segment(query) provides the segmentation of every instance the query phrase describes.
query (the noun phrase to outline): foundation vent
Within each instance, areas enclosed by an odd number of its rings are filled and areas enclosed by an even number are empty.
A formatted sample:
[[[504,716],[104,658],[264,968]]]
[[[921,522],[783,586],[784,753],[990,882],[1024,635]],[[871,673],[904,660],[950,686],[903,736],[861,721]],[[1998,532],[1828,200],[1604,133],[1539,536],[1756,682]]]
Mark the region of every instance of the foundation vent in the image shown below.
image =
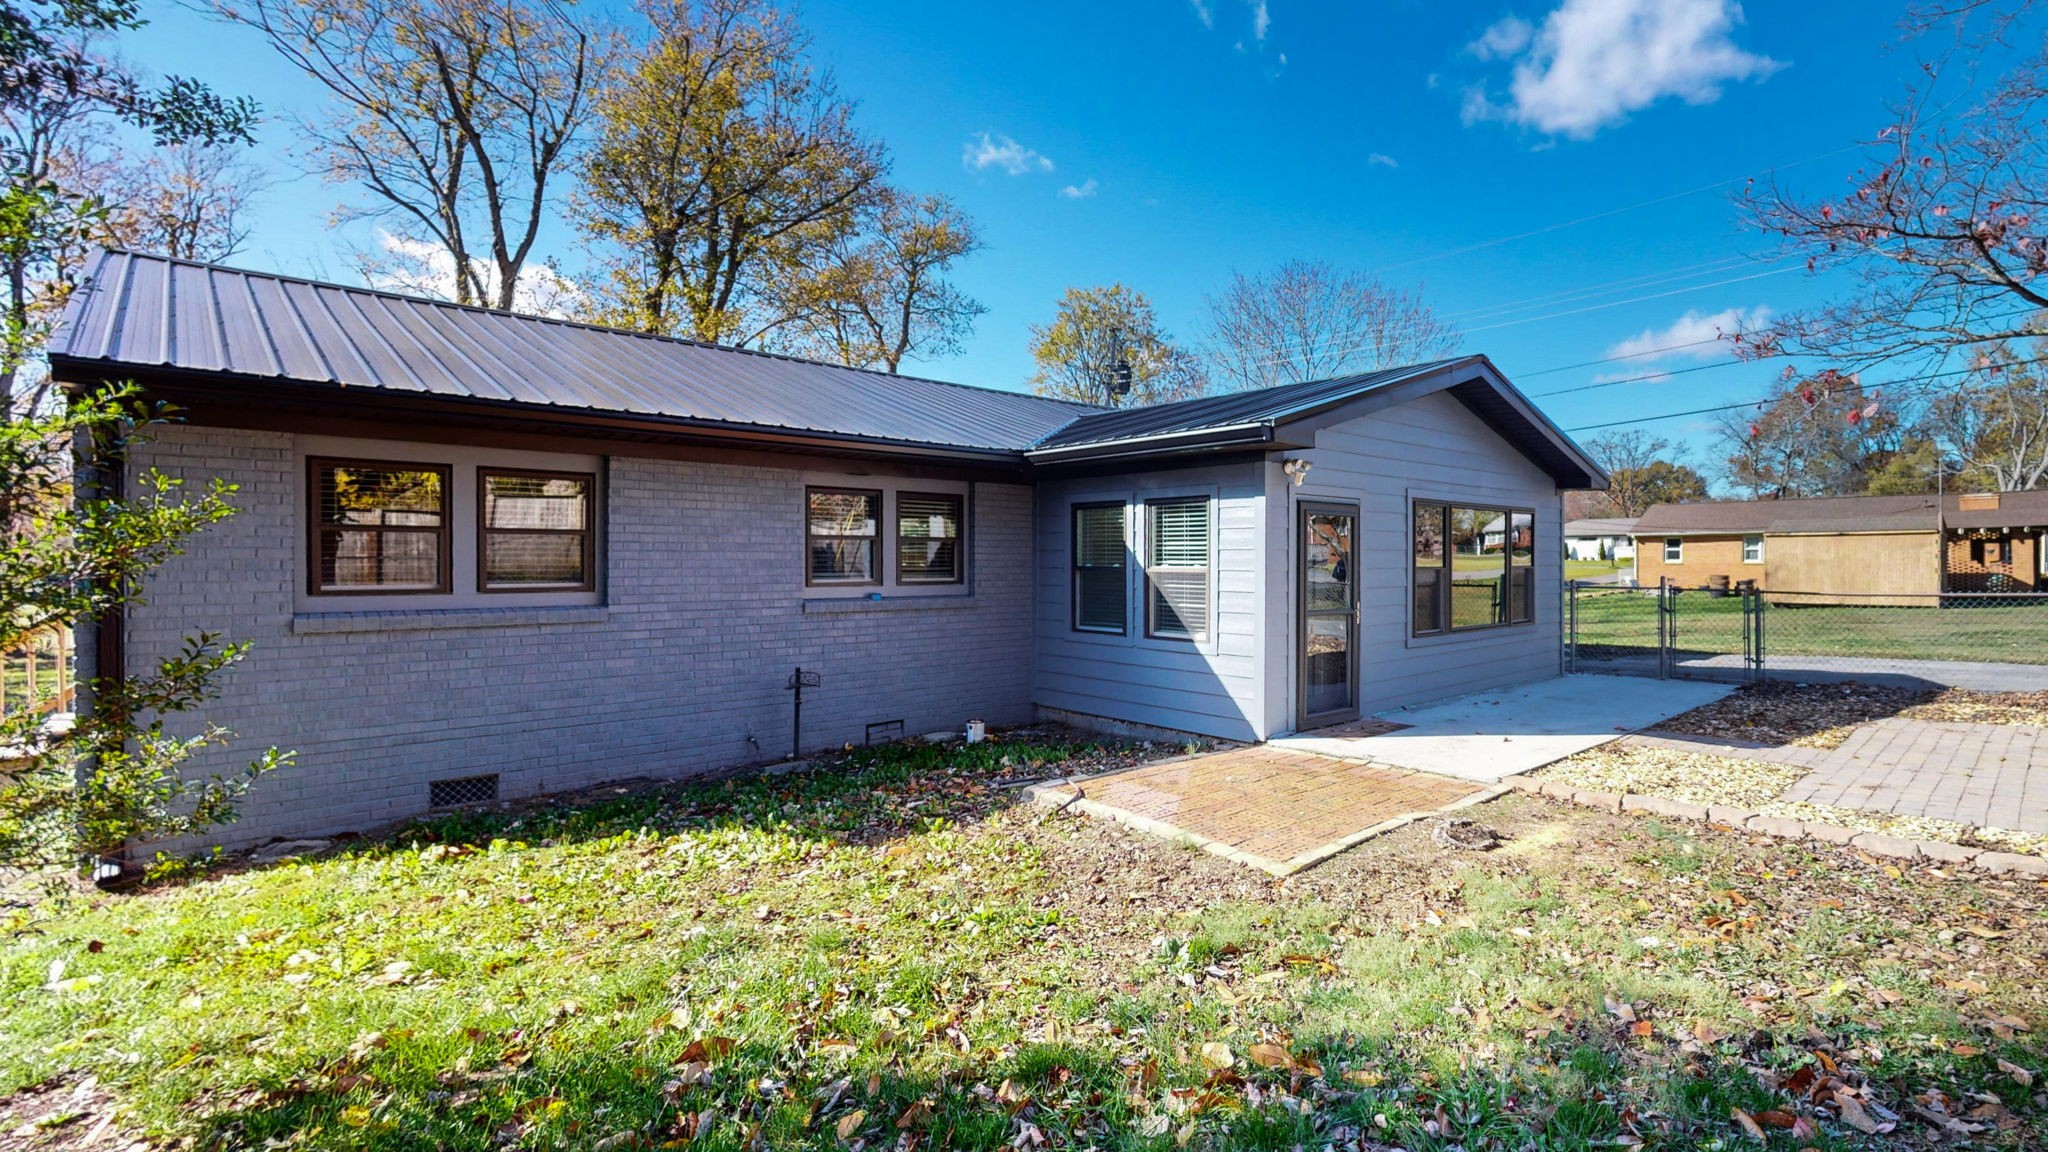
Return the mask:
[[[499,797],[499,774],[489,774],[435,781],[429,784],[429,807],[437,809],[458,807],[493,802]]]

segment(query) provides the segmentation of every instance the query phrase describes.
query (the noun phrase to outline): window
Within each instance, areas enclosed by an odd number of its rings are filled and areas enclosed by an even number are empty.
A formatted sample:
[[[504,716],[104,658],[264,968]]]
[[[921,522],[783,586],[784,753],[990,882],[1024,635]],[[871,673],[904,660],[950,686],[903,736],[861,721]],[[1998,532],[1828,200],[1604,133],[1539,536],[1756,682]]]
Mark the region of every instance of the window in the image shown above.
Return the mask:
[[[436,593],[449,591],[448,495],[451,471],[442,465],[309,459],[313,513],[311,593],[392,592]]]
[[[1749,564],[1763,563],[1763,537],[1759,535],[1748,535],[1743,538],[1743,562]]]
[[[511,471],[484,469],[479,471],[478,585],[481,591],[557,590],[586,591],[594,588],[594,539],[591,507],[594,478],[587,474]]]
[[[1076,505],[1072,510],[1073,536],[1073,627],[1077,630],[1123,634],[1127,628],[1126,511],[1122,504]]]
[[[1417,503],[1413,511],[1413,614],[1412,629],[1416,636],[1443,631],[1443,610],[1447,595],[1444,548],[1446,507],[1439,504]]]
[[[1510,514],[1511,529],[1508,542],[1510,589],[1509,620],[1514,623],[1525,623],[1533,619],[1535,598],[1534,537],[1533,512],[1515,511]]]
[[[1679,538],[1668,538],[1664,541],[1663,550],[1663,558],[1666,563],[1682,563],[1683,541]]]
[[[878,491],[812,488],[806,489],[808,566],[805,578],[810,585],[864,585],[881,583],[877,562],[878,515],[881,495]]]
[[[903,492],[896,496],[897,582],[902,583],[957,583],[962,581],[964,570],[961,546],[964,499],[957,495]]]
[[[1150,501],[1147,505],[1148,540],[1146,570],[1148,589],[1148,636],[1204,641],[1209,631],[1210,535],[1210,504],[1207,498]]]
[[[1418,502],[1412,507],[1411,634],[1415,636],[1530,622],[1535,618],[1536,577],[1534,513],[1524,510]]]

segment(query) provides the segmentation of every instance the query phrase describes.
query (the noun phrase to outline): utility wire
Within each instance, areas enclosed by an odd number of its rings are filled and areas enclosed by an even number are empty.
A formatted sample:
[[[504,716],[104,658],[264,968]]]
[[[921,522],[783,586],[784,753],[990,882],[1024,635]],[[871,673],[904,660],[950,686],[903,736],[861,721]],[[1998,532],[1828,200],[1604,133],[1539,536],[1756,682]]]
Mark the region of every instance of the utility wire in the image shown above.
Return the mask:
[[[1882,391],[1891,392],[1906,388],[1908,396],[1925,388],[1914,389],[1939,379],[1976,373],[1984,369],[1973,367],[1898,379],[1865,386],[1857,382],[1819,387],[1820,395],[1837,395],[1857,387],[1869,392]],[[1610,422],[1577,426],[1567,430],[1572,433],[1625,426],[1768,405],[1778,398],[1769,397],[1762,399]],[[2048,361],[2048,355],[2000,365],[2007,370]]]

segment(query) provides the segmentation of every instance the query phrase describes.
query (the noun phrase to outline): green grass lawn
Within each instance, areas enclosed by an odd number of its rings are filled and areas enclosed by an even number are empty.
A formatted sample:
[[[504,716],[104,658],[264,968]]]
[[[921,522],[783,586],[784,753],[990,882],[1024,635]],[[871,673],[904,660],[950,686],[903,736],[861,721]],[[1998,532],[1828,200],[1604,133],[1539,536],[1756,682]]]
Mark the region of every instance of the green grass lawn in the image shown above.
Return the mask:
[[[1567,580],[1584,579],[1611,575],[1618,572],[1625,572],[1631,570],[1632,562],[1628,560],[1597,560],[1587,561],[1568,559],[1564,561],[1564,575]]]
[[[1972,605],[1941,608],[1772,604],[1765,611],[1766,661],[1772,654],[1810,656],[1829,655],[1907,659],[2048,663],[2048,605]],[[1618,592],[1579,596],[1579,634],[1582,652],[1602,648],[1654,648],[1657,633],[1655,596]],[[1742,650],[1742,613],[1740,597],[1713,598],[1697,590],[1681,594],[1677,619],[1679,647],[1689,653],[1739,654]]]
[[[0,1094],[93,1076],[121,1107],[118,1131],[207,1148],[1243,1149],[1928,1148],[1935,1143],[1925,1119],[1868,1136],[1815,1102],[1851,1098],[1866,1128],[1918,1107],[1974,1115],[1981,1147],[2028,1147],[2045,1111],[2007,1067],[2043,1076],[2048,1003],[2037,961],[2048,940],[2038,891],[1885,869],[1851,857],[1508,798],[1472,813],[1513,838],[1487,855],[1440,849],[1417,824],[1282,884],[1198,852],[1025,805],[996,782],[1083,749],[996,744],[969,751],[905,748],[858,754],[818,774],[626,794],[582,807],[449,818],[310,862],[219,873],[178,886],[21,911],[0,953]]]

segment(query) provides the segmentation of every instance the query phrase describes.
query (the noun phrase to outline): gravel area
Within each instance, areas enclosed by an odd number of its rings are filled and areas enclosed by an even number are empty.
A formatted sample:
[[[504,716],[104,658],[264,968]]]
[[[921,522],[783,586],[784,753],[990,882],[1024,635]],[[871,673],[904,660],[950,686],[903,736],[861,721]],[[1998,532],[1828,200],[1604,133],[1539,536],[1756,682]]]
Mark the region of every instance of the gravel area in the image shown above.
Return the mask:
[[[1908,709],[1959,694],[1950,691],[1938,698],[1934,692],[1849,682],[1838,684],[1795,684],[1769,682],[1741,686],[1731,695],[1658,724],[1657,730],[1707,736],[1727,737],[1767,744],[1819,748],[1838,747],[1858,725],[1907,713]]]
[[[1583,753],[1539,771],[1538,777],[1599,791],[1659,796],[1697,804],[1719,804],[1755,808],[1776,798],[1807,771],[1802,768],[1754,760],[1737,760],[1673,750],[1610,745]]]
[[[1540,778],[1605,792],[1658,796],[1695,804],[1717,804],[1749,809],[1764,814],[1920,839],[2048,856],[2048,837],[2008,829],[1976,828],[1959,822],[1840,807],[1777,800],[1784,790],[1806,773],[1806,768],[1663,749],[1610,745],[1569,758],[1535,773]]]

